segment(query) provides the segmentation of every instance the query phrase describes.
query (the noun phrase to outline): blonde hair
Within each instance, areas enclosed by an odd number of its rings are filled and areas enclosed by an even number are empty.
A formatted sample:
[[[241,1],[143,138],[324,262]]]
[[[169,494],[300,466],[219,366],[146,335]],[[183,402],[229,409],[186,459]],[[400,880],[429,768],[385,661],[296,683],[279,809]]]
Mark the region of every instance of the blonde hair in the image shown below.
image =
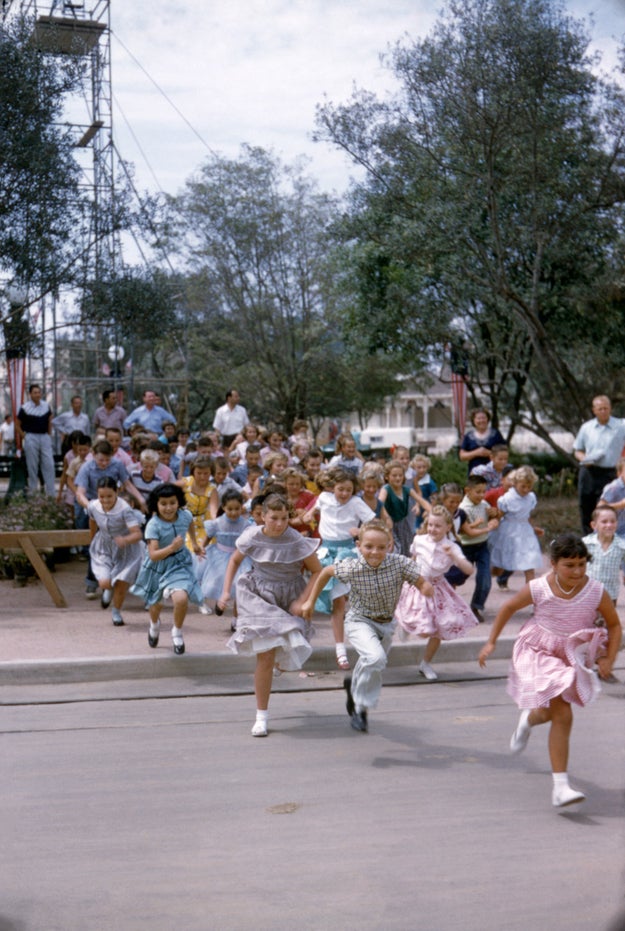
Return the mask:
[[[157,451],[150,449],[144,449],[140,455],[140,463],[143,465],[149,463],[154,465],[158,465],[160,461],[160,457]]]
[[[373,531],[383,533],[389,542],[393,539],[392,533],[383,521],[376,518],[368,521],[360,526],[358,534],[358,540],[362,541],[364,534],[368,531]]]
[[[508,473],[508,479],[514,487],[518,482],[525,481],[531,483],[532,489],[538,480],[538,476],[530,466],[521,466]]]
[[[364,485],[365,480],[375,480],[380,488],[384,483],[384,470],[382,466],[374,463],[369,463],[364,466],[359,475],[361,485]]]
[[[425,516],[422,523],[417,532],[418,535],[424,534],[428,532],[428,522],[431,517],[441,517],[446,523],[449,529],[453,531],[453,517],[447,508],[441,504],[435,504]]]
[[[428,456],[421,454],[416,454],[410,462],[410,467],[415,468],[416,463],[424,463],[428,471],[430,470],[431,466],[431,460]]]
[[[277,451],[276,452],[268,453],[265,458],[263,462],[264,467],[269,471],[277,461],[282,461],[288,464],[288,456],[284,453]]]

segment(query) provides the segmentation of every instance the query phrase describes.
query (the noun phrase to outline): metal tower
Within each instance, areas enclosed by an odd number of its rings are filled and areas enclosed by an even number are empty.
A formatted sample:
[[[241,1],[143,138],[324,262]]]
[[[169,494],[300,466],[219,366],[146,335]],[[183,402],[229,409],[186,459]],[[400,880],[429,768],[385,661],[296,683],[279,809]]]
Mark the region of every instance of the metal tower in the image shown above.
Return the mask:
[[[81,259],[84,284],[114,276],[121,263],[121,244],[115,216],[116,173],[113,128],[111,54],[110,0],[0,0],[3,23],[13,16],[20,16],[32,25],[31,43],[44,53],[61,56],[78,56],[85,67],[81,90],[68,96],[63,119],[75,136],[75,156],[83,175],[83,184],[89,206],[83,229],[85,247]],[[96,359],[85,360],[84,382],[89,383],[100,369],[102,358],[99,334],[95,334]],[[53,298],[54,382],[56,386],[56,306]]]

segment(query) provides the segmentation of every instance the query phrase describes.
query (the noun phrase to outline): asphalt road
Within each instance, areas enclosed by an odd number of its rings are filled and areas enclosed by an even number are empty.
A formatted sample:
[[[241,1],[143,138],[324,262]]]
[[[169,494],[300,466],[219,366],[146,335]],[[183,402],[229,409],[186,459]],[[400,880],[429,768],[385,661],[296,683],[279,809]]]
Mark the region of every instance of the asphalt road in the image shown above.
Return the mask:
[[[622,930],[619,908],[623,905],[623,803],[625,686],[611,684],[595,704],[577,712],[572,738],[571,781],[589,796],[584,805],[558,812],[552,808],[545,728],[534,733],[523,756],[510,757],[507,744],[517,716],[501,679],[385,686],[367,736],[351,731],[339,689],[282,692],[272,697],[269,738],[251,738],[254,702],[250,694],[185,694],[156,697],[159,684],[148,682],[127,700],[118,699],[112,682],[108,696],[48,689],[41,705],[35,688],[24,702],[0,707],[2,793],[0,797],[0,931],[208,931],[281,931],[285,929],[364,931],[454,931],[582,931]]]

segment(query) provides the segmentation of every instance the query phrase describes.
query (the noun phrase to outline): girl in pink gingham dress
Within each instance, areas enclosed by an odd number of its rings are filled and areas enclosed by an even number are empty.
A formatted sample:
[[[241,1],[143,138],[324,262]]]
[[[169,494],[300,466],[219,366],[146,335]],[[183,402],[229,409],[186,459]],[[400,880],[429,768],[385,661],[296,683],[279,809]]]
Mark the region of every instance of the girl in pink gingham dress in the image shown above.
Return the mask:
[[[593,668],[596,662],[600,678],[608,679],[621,642],[622,628],[613,603],[601,584],[586,575],[588,552],[580,536],[565,532],[552,541],[550,551],[552,569],[546,576],[532,580],[517,594],[506,601],[495,619],[490,637],[478,656],[481,667],[494,650],[497,639],[512,614],[532,604],[535,612],[522,628],[515,642],[509,673],[507,690],[522,711],[509,745],[513,753],[520,753],[527,744],[533,726],[550,722],[549,749],[554,784],[551,803],[557,808],[584,801],[584,794],[569,787],[567,771],[570,733],[573,721],[571,704],[583,706],[592,701],[601,689],[597,675]],[[598,615],[603,617],[607,629],[594,625]]]

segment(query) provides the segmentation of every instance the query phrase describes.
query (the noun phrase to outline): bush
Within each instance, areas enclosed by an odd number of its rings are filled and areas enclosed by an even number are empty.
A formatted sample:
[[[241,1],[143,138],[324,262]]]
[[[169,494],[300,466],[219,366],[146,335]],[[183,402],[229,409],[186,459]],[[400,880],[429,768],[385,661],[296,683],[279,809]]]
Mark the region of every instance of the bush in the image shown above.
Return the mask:
[[[65,506],[57,504],[54,498],[48,496],[35,494],[31,495],[18,494],[0,506],[0,532],[17,532],[23,530],[67,530],[73,528],[73,516]],[[18,575],[31,574],[32,568],[29,560],[21,550],[13,549],[0,550],[0,573],[6,578],[12,578]]]

